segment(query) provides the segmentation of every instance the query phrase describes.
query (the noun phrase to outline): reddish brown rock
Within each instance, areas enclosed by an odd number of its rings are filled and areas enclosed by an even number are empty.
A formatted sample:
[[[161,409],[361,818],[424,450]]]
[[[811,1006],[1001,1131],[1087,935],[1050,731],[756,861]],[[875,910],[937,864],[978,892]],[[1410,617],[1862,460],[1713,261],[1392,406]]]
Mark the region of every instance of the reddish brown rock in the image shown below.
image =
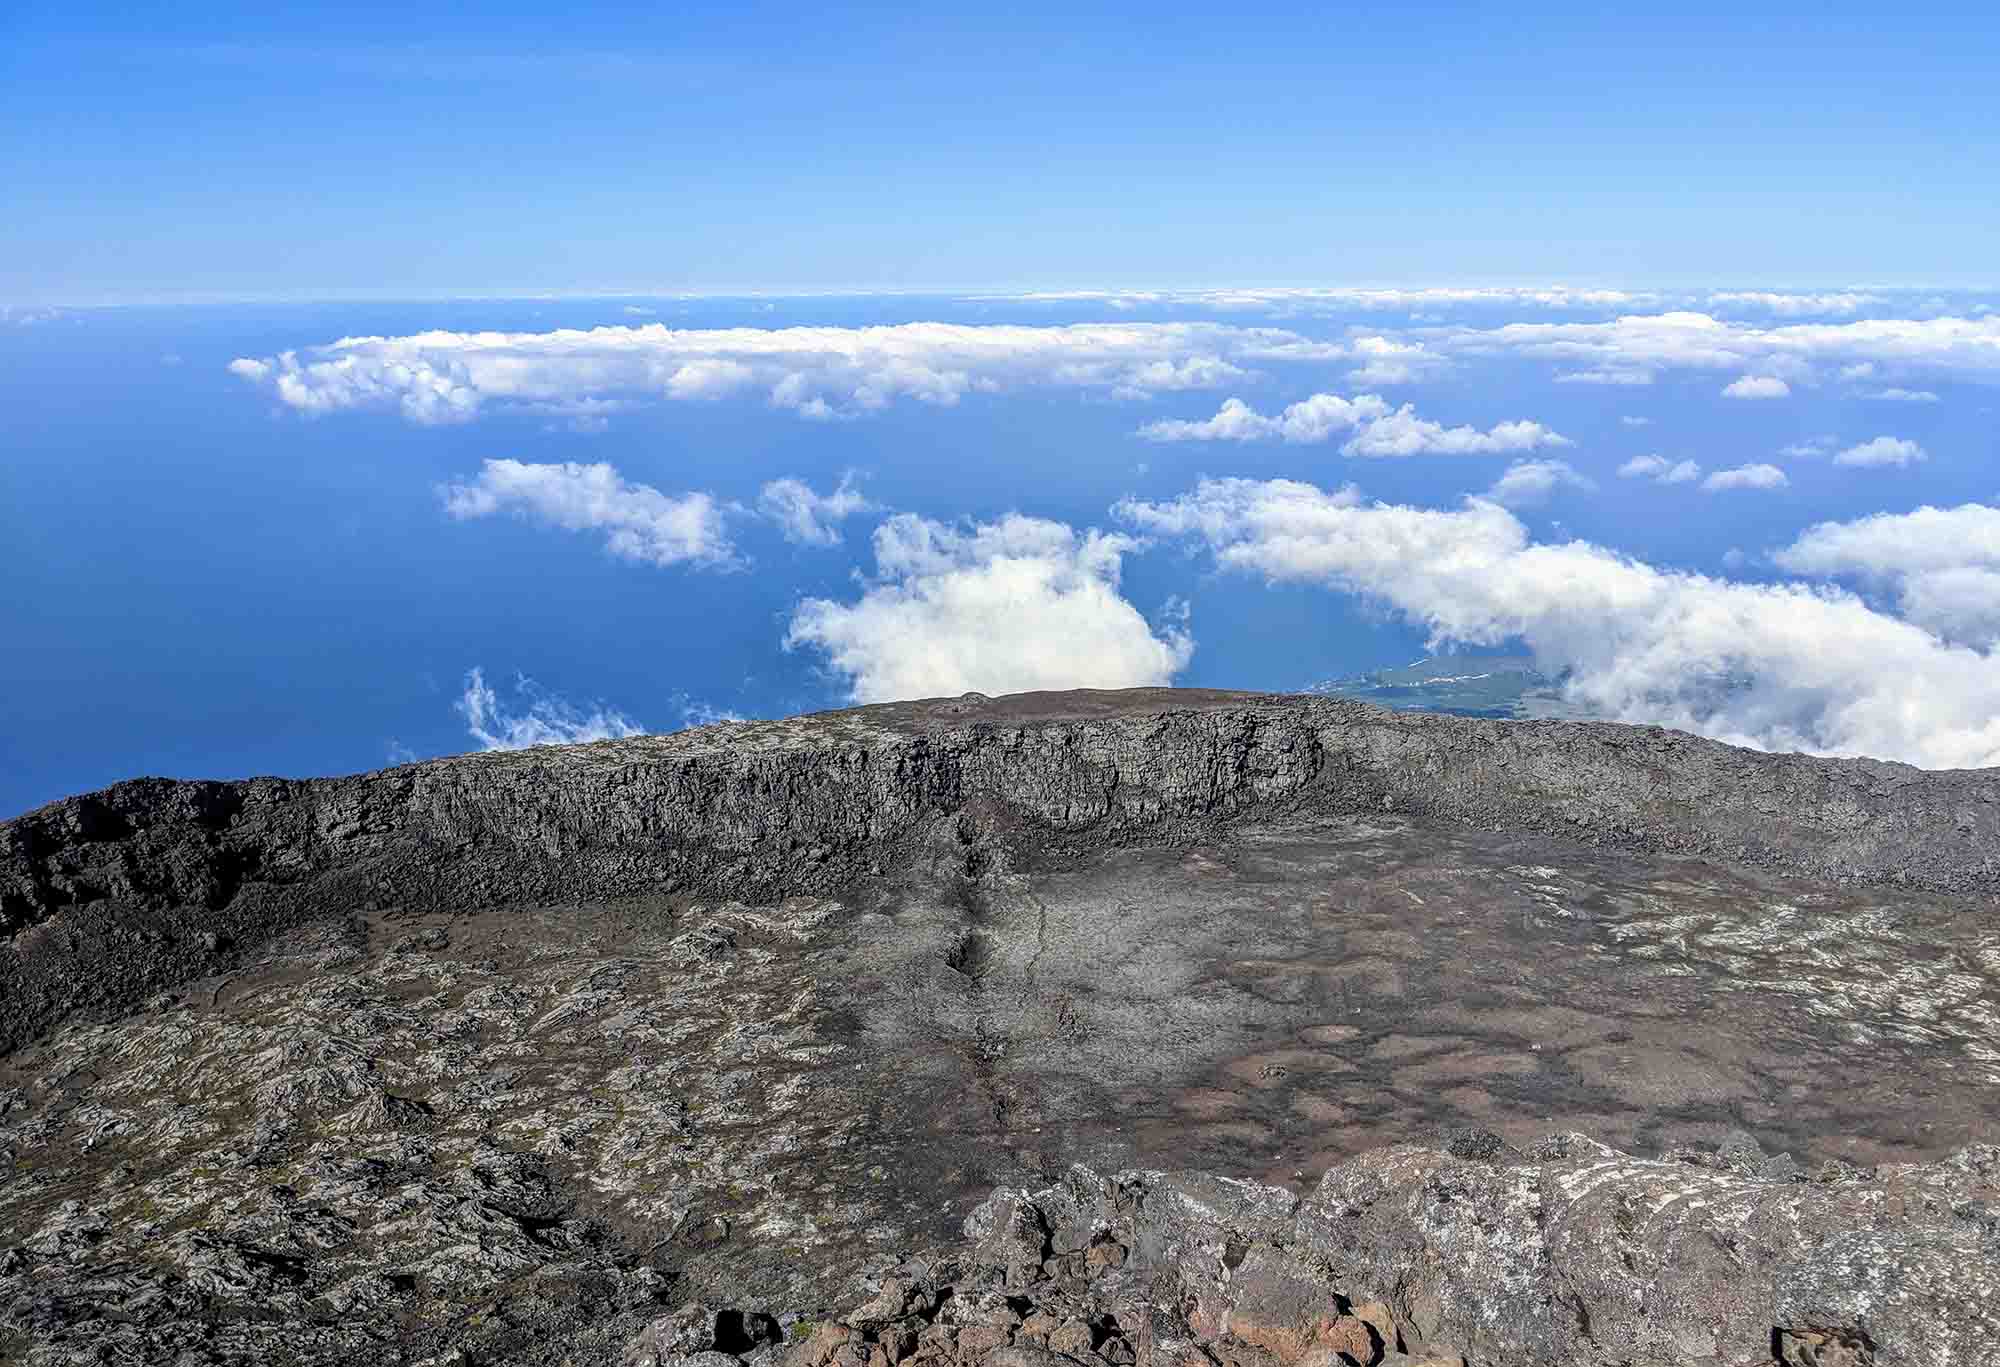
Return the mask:
[[[961,1357],[970,1359],[1008,1345],[1013,1337],[1009,1328],[998,1325],[975,1325],[960,1329],[957,1339],[957,1350]]]
[[[786,1357],[786,1367],[824,1367],[833,1357],[837,1349],[846,1343],[855,1332],[846,1325],[838,1323],[823,1323],[816,1326],[808,1337],[790,1350]]]
[[[1283,1363],[1294,1362],[1316,1347],[1338,1347],[1354,1336],[1337,1331],[1341,1315],[1336,1291],[1313,1272],[1279,1249],[1263,1245],[1251,1251],[1236,1271],[1229,1288],[1233,1302],[1225,1318],[1224,1329],[1239,1340],[1264,1348]]]
[[[1115,1270],[1124,1266],[1128,1252],[1125,1246],[1113,1240],[1105,1239],[1095,1243],[1086,1251],[1086,1267],[1089,1275],[1096,1276],[1106,1271]]]

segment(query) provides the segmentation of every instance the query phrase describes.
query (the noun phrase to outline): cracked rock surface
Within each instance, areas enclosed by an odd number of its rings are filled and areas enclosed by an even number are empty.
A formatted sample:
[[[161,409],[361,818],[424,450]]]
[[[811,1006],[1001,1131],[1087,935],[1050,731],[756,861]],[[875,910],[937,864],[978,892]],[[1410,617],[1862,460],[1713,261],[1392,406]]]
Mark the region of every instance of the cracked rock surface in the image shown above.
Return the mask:
[[[1386,1363],[1993,1363],[2000,1091],[2000,775],[1752,754],[1652,728],[1419,717],[1328,700],[1147,690],[906,704],[565,749],[461,757],[341,780],[121,784],[0,826],[0,1360],[36,1363],[642,1363],[880,1367],[928,1357],[1020,1367]]]

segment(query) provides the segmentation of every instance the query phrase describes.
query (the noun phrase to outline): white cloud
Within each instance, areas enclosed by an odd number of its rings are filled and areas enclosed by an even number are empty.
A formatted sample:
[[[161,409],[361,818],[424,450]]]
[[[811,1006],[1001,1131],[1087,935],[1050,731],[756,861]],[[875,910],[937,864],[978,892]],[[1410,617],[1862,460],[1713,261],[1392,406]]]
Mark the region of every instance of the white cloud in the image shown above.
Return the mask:
[[[1629,460],[1618,468],[1617,473],[1622,478],[1649,477],[1661,484],[1675,484],[1691,482],[1701,475],[1701,466],[1690,459],[1672,463],[1657,455],[1644,455]]]
[[[1796,316],[1849,316],[1886,301],[1880,296],[1856,292],[1818,293],[1792,293],[1761,291],[1724,291],[1710,293],[1705,302],[1710,307],[1726,309],[1758,309],[1779,315]]]
[[[1926,505],[1906,514],[1879,513],[1848,522],[1826,522],[1815,525],[1773,557],[1782,567],[1799,574],[1899,577],[1910,573],[1977,565],[2000,569],[2000,507],[1968,502],[1949,509]]]
[[[1605,322],[1513,323],[1491,328],[1458,327],[1423,333],[1426,344],[1447,357],[1519,354],[1604,373],[1665,370],[1723,370],[1799,383],[1862,365],[1874,367],[1867,374],[1954,376],[1991,383],[2000,382],[2000,314],[1972,318],[1878,319],[1765,326],[1725,321],[1702,312],[1684,310],[1653,314],[1630,314]]]
[[[469,734],[486,750],[515,750],[544,745],[566,745],[645,734],[645,728],[618,711],[599,704],[586,711],[557,696],[547,694],[525,676],[517,676],[514,690],[525,705],[510,709],[484,679],[482,670],[476,667],[468,673],[463,694],[453,707],[466,719]]]
[[[897,514],[878,528],[873,538],[877,572],[854,603],[808,598],[795,609],[785,645],[822,651],[832,669],[846,677],[854,701],[869,702],[981,692],[992,695],[1031,690],[1163,685],[1187,665],[1194,646],[1182,619],[1156,629],[1118,592],[1122,556],[1137,545],[1131,538],[1015,514],[974,526],[950,526],[911,514]]]
[[[1861,397],[1869,400],[1920,403],[1934,403],[1939,401],[1939,395],[1930,390],[1916,390],[1899,387],[1891,387],[1864,393]]]
[[[1323,392],[1291,405],[1274,417],[1259,414],[1240,399],[1228,398],[1213,417],[1203,420],[1160,420],[1141,427],[1138,434],[1152,441],[1248,441],[1281,440],[1292,443],[1322,443],[1341,433],[1353,433],[1340,449],[1346,455],[1372,457],[1395,457],[1428,454],[1483,454],[1524,452],[1543,447],[1564,447],[1574,443],[1540,424],[1524,420],[1504,422],[1484,431],[1470,426],[1450,427],[1416,416],[1412,404],[1394,408],[1377,395],[1363,394],[1351,399]]]
[[[722,569],[738,562],[724,522],[728,510],[704,492],[670,496],[648,485],[626,483],[609,463],[534,464],[501,459],[485,461],[478,476],[470,482],[456,482],[439,490],[449,516],[471,520],[510,511],[569,531],[602,530],[607,534],[606,550],[621,558],[662,566],[685,562]]]
[[[1899,609],[1905,618],[1924,625],[1945,638],[1992,650],[2000,641],[2000,568],[1965,566],[1910,576],[1900,586]]]
[[[1504,422],[1484,431],[1470,426],[1447,428],[1436,422],[1417,418],[1407,403],[1392,414],[1366,424],[1341,448],[1346,454],[1364,456],[1408,456],[1422,454],[1473,454],[1504,453],[1574,445],[1570,440],[1536,422],[1521,420]]]
[[[1159,442],[1224,440],[1233,441],[1281,440],[1292,443],[1318,443],[1367,423],[1387,417],[1393,411],[1385,399],[1367,393],[1350,400],[1342,396],[1320,393],[1286,407],[1276,418],[1258,414],[1239,398],[1228,398],[1213,417],[1205,420],[1160,420],[1144,425],[1138,435]]]
[[[1483,498],[1450,511],[1365,503],[1352,488],[1332,492],[1294,481],[1205,480],[1191,493],[1169,503],[1125,502],[1119,513],[1145,531],[1199,538],[1222,566],[1278,581],[1315,583],[1366,597],[1424,626],[1439,645],[1525,642],[1545,670],[1568,671],[1566,689],[1580,704],[1622,720],[1665,724],[1761,748],[1876,756],[1936,767],[2000,764],[2000,658],[1940,640],[1924,628],[1873,609],[1853,594],[1821,584],[1750,584],[1660,569],[1587,542],[1535,544],[1517,517]]]
[[[1359,336],[1349,342],[1349,351],[1361,364],[1347,372],[1347,378],[1355,384],[1390,385],[1411,383],[1442,368],[1442,359],[1420,343],[1399,342],[1382,336]]]
[[[1250,361],[1342,357],[1413,360],[1422,346],[1394,342],[1358,352],[1342,344],[1311,342],[1289,331],[1190,322],[1097,324],[1043,327],[915,322],[895,326],[679,329],[660,324],[530,333],[427,332],[406,337],[346,337],[308,353],[237,359],[228,367],[237,377],[270,389],[282,403],[309,415],[364,408],[391,408],[421,424],[469,420],[490,406],[569,413],[578,404],[636,400],[707,401],[756,392],[775,406],[812,418],[857,416],[903,400],[950,406],[969,393],[1036,387],[1083,390],[1133,399],[1168,391],[1218,388],[1246,378]]]
[[[717,707],[702,700],[681,693],[674,696],[674,703],[680,714],[683,729],[691,729],[726,723],[736,723],[748,720],[745,716],[732,710]]]
[[[1537,459],[1514,461],[1487,492],[1485,497],[1509,507],[1529,506],[1544,501],[1559,487],[1569,487],[1587,491],[1596,489],[1595,483],[1562,460]]]
[[[1755,463],[1711,473],[1701,484],[1703,490],[1713,492],[1745,489],[1754,490],[1769,490],[1787,487],[1789,481],[1783,469],[1767,463]]]
[[[1839,451],[1833,458],[1835,464],[1854,467],[1902,467],[1927,460],[1927,454],[1919,444],[1911,440],[1885,436],[1880,436]]]
[[[761,513],[778,524],[786,539],[797,544],[824,547],[838,545],[842,540],[838,524],[847,517],[871,510],[873,506],[853,485],[852,475],[844,476],[831,494],[819,495],[803,481],[791,476],[767,482],[761,490],[758,506]]]
[[[1653,421],[1651,417],[1636,415],[1624,415],[1619,419],[1622,424],[1629,427],[1640,427],[1650,425]]]
[[[1787,445],[1779,450],[1779,454],[1789,458],[1815,458],[1826,455],[1833,445],[1833,439],[1829,437],[1809,439]]]
[[[1777,399],[1789,397],[1792,389],[1782,378],[1746,375],[1726,386],[1722,391],[1723,397],[1747,400]]]
[[[1946,509],[1927,505],[1905,514],[1880,513],[1847,522],[1827,522],[1815,525],[1771,557],[1774,563],[1793,574],[1851,578],[1890,589],[1897,596],[1900,614],[1950,639],[1988,646],[2000,639],[2000,507],[1969,503]]]

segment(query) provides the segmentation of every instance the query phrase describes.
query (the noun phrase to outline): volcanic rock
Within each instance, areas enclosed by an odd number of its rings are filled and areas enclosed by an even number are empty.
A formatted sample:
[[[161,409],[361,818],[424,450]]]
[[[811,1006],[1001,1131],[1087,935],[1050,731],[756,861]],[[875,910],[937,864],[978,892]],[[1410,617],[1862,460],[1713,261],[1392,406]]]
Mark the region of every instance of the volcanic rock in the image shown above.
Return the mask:
[[[2000,775],[1750,753],[1652,728],[1421,717],[1321,699],[1146,690],[915,703],[569,748],[457,757],[342,780],[133,781],[0,826],[0,1357],[28,1363],[473,1363],[1315,1367],[1390,1363],[1906,1363],[1953,1367],[1997,1361],[1993,1141],[2000,1136]]]

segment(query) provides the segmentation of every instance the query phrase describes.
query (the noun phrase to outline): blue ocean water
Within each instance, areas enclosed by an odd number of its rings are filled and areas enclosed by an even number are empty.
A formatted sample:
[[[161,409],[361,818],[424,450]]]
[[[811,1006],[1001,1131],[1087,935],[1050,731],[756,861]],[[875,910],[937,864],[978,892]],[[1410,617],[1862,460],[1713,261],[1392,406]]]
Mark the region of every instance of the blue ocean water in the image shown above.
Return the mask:
[[[611,462],[627,480],[751,503],[765,480],[795,475],[825,489],[851,469],[875,504],[947,520],[1015,512],[1105,528],[1120,497],[1173,498],[1206,474],[1358,483],[1369,497],[1443,507],[1493,482],[1505,456],[1356,460],[1324,446],[1148,444],[1134,430],[1157,417],[1208,417],[1226,392],[1271,411],[1318,390],[1357,391],[1324,365],[1274,363],[1232,390],[1165,393],[1139,402],[1049,389],[969,396],[952,408],[903,401],[852,422],[809,422],[755,398],[633,408],[591,433],[544,415],[492,411],[465,425],[416,426],[385,410],[302,417],[227,371],[228,362],[365,334],[664,323],[705,327],[926,320],[1056,322],[1188,317],[1183,309],[902,297],[676,301],[550,300],[248,305],[81,310],[0,331],[0,818],[130,776],[327,775],[474,747],[454,704],[474,666],[504,689],[519,674],[575,704],[605,703],[652,729],[673,729],[710,710],[765,717],[843,705],[846,687],[810,653],[782,648],[791,608],[804,596],[855,597],[874,518],[851,521],[839,548],[795,547],[755,522],[737,533],[749,567],[729,573],[643,566],[607,556],[600,538],[502,517],[456,522],[442,515],[439,486],[476,473],[483,459]],[[1555,383],[1544,363],[1500,360],[1392,391],[1446,424],[1533,418],[1575,439],[1562,454],[1599,486],[1520,513],[1540,537],[1586,537],[1660,564],[1720,573],[1725,550],[1778,545],[1811,521],[1995,494],[1988,391],[1949,392],[1941,403],[1897,407],[1894,428],[1935,453],[1920,471],[1862,478],[1824,464],[1795,466],[1786,498],[1675,498],[1611,471],[1636,453],[1737,465],[1823,433],[1872,436],[1886,415],[1832,395],[1782,406],[1718,402],[1713,373],[1668,373],[1643,390]],[[1180,684],[1275,689],[1405,663],[1426,653],[1422,633],[1341,595],[1225,574],[1178,546],[1156,545],[1126,559],[1123,594],[1150,617],[1183,598],[1198,646]],[[1228,319],[1209,310],[1197,316],[1328,336],[1409,323],[1392,316]]]

